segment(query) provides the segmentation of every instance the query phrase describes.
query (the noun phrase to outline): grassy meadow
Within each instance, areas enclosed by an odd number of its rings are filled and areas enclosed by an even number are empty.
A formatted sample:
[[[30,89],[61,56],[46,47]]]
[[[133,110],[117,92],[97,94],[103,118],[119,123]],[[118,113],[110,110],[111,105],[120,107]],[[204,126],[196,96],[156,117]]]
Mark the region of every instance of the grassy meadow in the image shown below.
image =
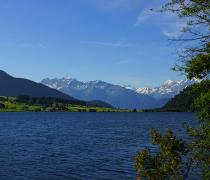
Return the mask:
[[[84,106],[83,105],[69,104],[57,102],[55,102],[52,104],[35,104],[20,102],[17,97],[10,97],[0,96],[0,112],[132,112],[131,110],[112,108],[100,107],[96,107]]]

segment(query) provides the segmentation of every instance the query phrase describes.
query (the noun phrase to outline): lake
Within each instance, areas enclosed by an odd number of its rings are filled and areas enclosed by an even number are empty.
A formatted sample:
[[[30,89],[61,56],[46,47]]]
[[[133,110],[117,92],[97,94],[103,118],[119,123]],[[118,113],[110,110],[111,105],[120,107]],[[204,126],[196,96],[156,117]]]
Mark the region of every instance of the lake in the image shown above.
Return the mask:
[[[83,179],[98,180],[103,179],[112,180],[135,179],[136,176],[134,168],[134,157],[137,151],[146,147],[152,147],[150,143],[150,135],[149,131],[152,127],[160,129],[162,131],[166,128],[172,128],[181,138],[187,138],[183,126],[184,121],[191,124],[196,124],[195,114],[191,113],[0,113],[0,179],[3,180],[60,180]]]

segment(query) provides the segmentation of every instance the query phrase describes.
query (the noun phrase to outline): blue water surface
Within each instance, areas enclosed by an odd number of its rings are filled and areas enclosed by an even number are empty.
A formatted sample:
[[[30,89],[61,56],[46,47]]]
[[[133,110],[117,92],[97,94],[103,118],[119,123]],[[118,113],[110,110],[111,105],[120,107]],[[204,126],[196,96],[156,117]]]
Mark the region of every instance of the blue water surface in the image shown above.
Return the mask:
[[[182,124],[186,122],[192,125],[196,125],[195,114],[191,113],[0,113],[0,180],[7,180],[72,180],[76,179],[105,180],[122,180],[135,179],[136,177],[134,166],[134,157],[137,151],[143,148],[148,147],[152,148],[150,141],[150,135],[149,131],[152,127],[160,129],[162,131],[166,128],[172,128],[178,136],[186,139],[186,134]]]

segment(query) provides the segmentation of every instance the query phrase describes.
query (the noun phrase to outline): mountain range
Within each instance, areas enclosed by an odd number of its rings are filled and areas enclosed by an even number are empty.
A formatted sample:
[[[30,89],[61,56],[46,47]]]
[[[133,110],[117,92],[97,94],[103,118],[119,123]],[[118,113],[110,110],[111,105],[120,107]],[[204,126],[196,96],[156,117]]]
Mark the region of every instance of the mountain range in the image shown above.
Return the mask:
[[[82,103],[91,106],[115,107],[131,109],[144,109],[159,108],[166,104],[167,102],[181,91],[187,87],[200,81],[195,79],[191,80],[173,81],[169,80],[165,82],[161,85],[157,87],[151,88],[135,88],[131,86],[124,86],[116,85],[102,81],[94,81],[82,82],[72,78],[57,78],[51,79],[47,78],[42,80],[40,84],[27,79],[20,78],[16,78],[11,76],[5,72],[0,70],[0,96],[14,96],[27,95],[33,97],[52,97],[57,98],[66,99],[75,103],[80,104]]]
[[[116,107],[132,109],[133,108],[144,109],[153,108],[157,108],[161,107],[169,101],[173,97],[185,88],[197,82],[199,82],[196,79],[190,80],[173,81],[169,80],[165,82],[161,85],[157,87],[153,88],[135,88],[131,86],[123,86],[111,84],[100,80],[94,81],[82,82],[72,78],[56,78],[52,79],[46,78],[41,81],[41,83],[51,88],[55,89],[79,99],[87,101],[94,100],[99,100],[104,101]]]
[[[19,78],[12,77],[12,76],[1,70],[0,71],[0,96],[6,96],[17,97],[22,95],[26,95],[32,97],[50,97],[55,98],[68,100],[69,104],[74,104],[92,106],[111,107],[113,107],[111,105],[105,102],[98,100],[100,101],[82,101],[75,98],[71,96],[59,91],[54,88],[51,88],[40,83],[37,83],[33,81],[27,79]]]
[[[141,95],[134,91],[123,87],[118,85],[114,85],[106,82],[100,81],[96,81],[82,82],[75,79],[69,78],[62,78],[60,79],[56,78],[52,79],[46,78],[41,81],[41,83],[47,86],[58,90],[62,92],[70,95],[78,99],[85,100],[85,101],[96,100],[101,100],[107,102],[115,107],[123,108],[127,108],[131,109],[136,108],[149,108],[153,106],[155,99],[147,95]]]
[[[199,82],[201,82],[200,81],[196,79],[188,80],[184,79],[186,80],[175,81],[169,80],[165,81],[162,85],[152,88],[145,87],[143,88],[138,88],[134,90],[140,94],[143,94],[151,96],[156,99],[158,100],[166,98],[170,99],[174,97],[174,96],[178,94],[184,89],[187,87]]]

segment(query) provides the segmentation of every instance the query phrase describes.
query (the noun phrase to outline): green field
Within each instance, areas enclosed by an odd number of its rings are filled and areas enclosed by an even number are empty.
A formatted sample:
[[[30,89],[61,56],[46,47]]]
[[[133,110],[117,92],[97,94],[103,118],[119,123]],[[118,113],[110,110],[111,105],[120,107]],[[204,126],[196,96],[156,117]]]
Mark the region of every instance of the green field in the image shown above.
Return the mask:
[[[62,103],[58,102],[54,102],[53,104],[49,105],[50,104],[45,105],[37,104],[32,104],[20,102],[19,103],[18,98],[14,97],[8,97],[0,96],[0,112],[132,112],[131,110],[123,109],[110,108],[100,107],[92,107],[79,105],[67,104]]]

